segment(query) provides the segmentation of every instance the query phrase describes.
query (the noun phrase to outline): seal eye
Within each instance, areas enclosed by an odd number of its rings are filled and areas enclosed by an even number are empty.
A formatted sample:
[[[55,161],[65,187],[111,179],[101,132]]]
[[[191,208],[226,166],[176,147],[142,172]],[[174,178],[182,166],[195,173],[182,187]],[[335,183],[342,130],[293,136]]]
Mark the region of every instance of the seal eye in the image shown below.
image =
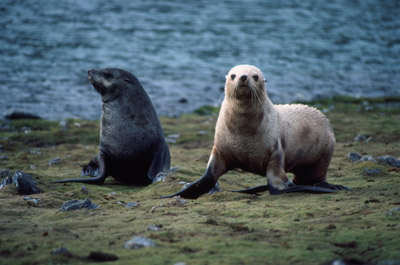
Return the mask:
[[[231,77],[232,80],[234,80],[236,76],[235,74],[232,74]]]
[[[258,75],[254,75],[253,77],[255,81],[258,81],[259,77]]]

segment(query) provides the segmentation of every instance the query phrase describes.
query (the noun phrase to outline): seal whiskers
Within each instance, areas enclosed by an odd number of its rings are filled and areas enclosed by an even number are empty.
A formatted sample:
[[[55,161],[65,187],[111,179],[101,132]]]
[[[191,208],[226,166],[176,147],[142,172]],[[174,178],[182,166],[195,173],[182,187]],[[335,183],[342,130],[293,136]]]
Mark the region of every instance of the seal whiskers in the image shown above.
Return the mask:
[[[226,97],[222,103],[215,130],[214,143],[206,171],[202,178],[194,182],[188,187],[167,197],[179,195],[186,198],[195,198],[209,191],[221,176],[230,170],[237,168],[256,174],[266,176],[268,184],[245,190],[240,190],[237,192],[255,193],[267,190],[273,195],[296,191],[311,192],[333,192],[340,189],[350,189],[343,186],[326,183],[326,173],[334,150],[335,138],[328,120],[322,113],[314,108],[299,104],[289,105],[274,105],[268,97],[262,72],[256,67],[249,65],[238,65],[230,70],[226,78],[225,89]],[[291,172],[295,176],[293,181],[288,179],[286,172]]]

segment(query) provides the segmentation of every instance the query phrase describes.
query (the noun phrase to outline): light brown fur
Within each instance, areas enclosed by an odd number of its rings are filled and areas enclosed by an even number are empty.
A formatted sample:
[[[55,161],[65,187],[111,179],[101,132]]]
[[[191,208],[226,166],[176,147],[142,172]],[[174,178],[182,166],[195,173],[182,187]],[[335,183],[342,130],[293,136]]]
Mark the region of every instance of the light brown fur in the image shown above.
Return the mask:
[[[287,105],[274,105],[268,97],[262,72],[256,67],[249,65],[238,65],[230,70],[226,78],[225,91],[225,98],[222,104],[217,123],[213,148],[208,165],[216,182],[220,176],[231,169],[238,168],[257,174],[267,176],[268,184],[280,190],[288,188],[289,181],[285,172],[292,172],[295,176],[293,181],[297,184],[310,185],[320,182],[325,181],[328,167],[334,151],[335,141],[334,133],[325,115],[316,109],[301,104]]]

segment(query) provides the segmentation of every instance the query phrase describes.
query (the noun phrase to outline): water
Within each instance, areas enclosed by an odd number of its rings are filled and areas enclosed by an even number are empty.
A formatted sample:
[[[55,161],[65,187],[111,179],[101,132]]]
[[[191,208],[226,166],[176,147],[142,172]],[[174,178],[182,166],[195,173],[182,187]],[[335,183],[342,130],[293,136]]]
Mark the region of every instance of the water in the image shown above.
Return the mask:
[[[225,76],[231,67],[245,63],[258,66],[268,80],[267,87],[269,94],[275,104],[335,95],[368,96],[400,96],[400,1],[391,0],[274,1],[257,0],[243,1],[230,0],[218,1],[134,1],[112,0],[89,1],[69,0],[56,1],[40,0],[0,0],[0,116],[11,109],[34,113],[48,119],[61,119],[73,117],[88,119],[99,119],[101,108],[99,95],[88,86],[87,73],[88,68],[119,67],[132,72],[138,77],[149,94],[159,115],[173,115],[191,111],[202,105],[214,105],[220,103]]]

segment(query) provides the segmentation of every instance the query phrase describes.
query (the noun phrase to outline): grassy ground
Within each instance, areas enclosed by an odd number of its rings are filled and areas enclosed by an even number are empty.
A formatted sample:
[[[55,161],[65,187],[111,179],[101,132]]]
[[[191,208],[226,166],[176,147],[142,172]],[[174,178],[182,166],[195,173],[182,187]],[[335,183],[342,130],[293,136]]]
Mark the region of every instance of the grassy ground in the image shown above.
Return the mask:
[[[103,186],[86,185],[89,194],[82,191],[82,184],[48,184],[53,180],[80,176],[81,167],[98,152],[98,121],[69,120],[66,126],[53,121],[24,120],[11,122],[10,128],[0,125],[0,155],[6,155],[8,159],[0,159],[0,169],[21,170],[32,175],[44,193],[30,196],[41,200],[37,205],[23,200],[22,196],[16,194],[15,188],[8,186],[0,190],[0,264],[87,264],[95,262],[87,259],[91,251],[98,251],[116,255],[119,259],[108,264],[174,264],[180,262],[188,264],[326,264],[336,259],[373,264],[395,261],[400,264],[400,211],[388,214],[391,210],[400,206],[400,169],[374,162],[350,163],[346,155],[352,151],[375,156],[387,155],[400,156],[400,99],[357,100],[349,98],[337,98],[310,103],[326,112],[334,128],[338,143],[328,174],[328,181],[352,187],[352,192],[341,191],[334,194],[307,194],[301,193],[272,196],[267,193],[257,196],[224,192],[203,196],[196,200],[160,199],[155,197],[180,190],[182,186],[179,181],[190,182],[202,176],[212,146],[217,110],[213,108],[202,108],[195,113],[176,118],[161,118],[165,135],[180,134],[175,143],[171,144],[172,165],[180,168],[164,181],[145,187],[122,186],[109,177]],[[219,179],[222,190],[243,188],[267,183],[265,178],[240,171],[232,171]],[[97,209],[63,212],[57,211],[66,200],[89,198],[101,207]],[[157,247],[124,250],[124,243],[136,235],[153,239]],[[65,246],[72,255],[51,255],[52,250]],[[359,134],[373,138],[368,142],[353,142],[354,137]],[[370,176],[363,173],[363,169],[381,169],[382,173]],[[117,201],[140,203],[138,207],[126,208]],[[60,158],[59,164],[47,165],[52,158]],[[150,230],[148,226],[159,226],[159,231]]]

